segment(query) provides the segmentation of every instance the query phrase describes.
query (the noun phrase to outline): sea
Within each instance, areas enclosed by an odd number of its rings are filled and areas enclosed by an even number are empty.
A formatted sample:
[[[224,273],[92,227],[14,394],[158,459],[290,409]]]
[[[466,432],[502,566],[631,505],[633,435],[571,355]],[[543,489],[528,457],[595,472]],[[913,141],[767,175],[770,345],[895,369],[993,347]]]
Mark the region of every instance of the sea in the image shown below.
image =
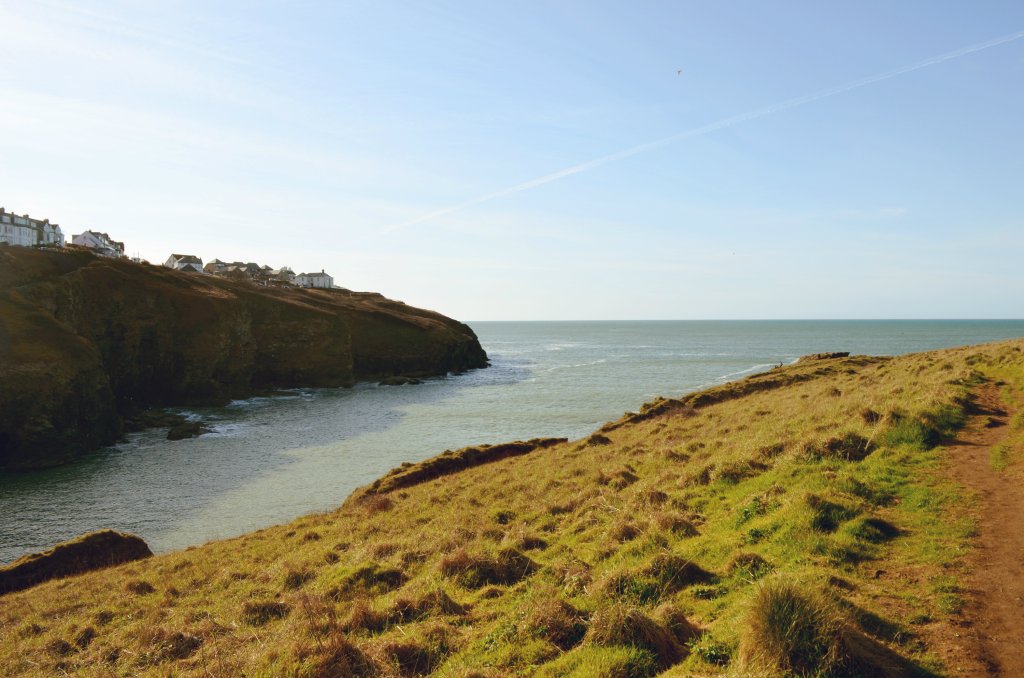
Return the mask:
[[[212,426],[213,432],[196,439],[167,442],[165,429],[130,433],[126,441],[59,468],[28,473],[0,475],[0,564],[89,531],[107,527],[140,535],[158,553],[228,537],[339,506],[351,492],[404,462],[415,462],[458,447],[543,436],[581,437],[657,396],[675,396],[752,374],[815,352],[840,351],[874,355],[895,355],[1024,336],[1024,320],[943,320],[885,321],[832,321],[470,322],[491,360],[490,368],[425,380],[421,385],[381,386],[371,382],[340,389],[292,389],[273,396],[234,401],[223,407],[173,410]]]

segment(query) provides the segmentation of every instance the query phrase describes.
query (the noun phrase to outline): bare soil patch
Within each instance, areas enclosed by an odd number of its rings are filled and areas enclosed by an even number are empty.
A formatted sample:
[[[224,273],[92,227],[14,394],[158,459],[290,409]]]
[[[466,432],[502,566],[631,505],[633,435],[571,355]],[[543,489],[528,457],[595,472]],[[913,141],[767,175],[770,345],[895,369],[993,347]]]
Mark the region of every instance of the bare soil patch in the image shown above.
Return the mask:
[[[975,550],[968,559],[968,578],[963,584],[968,593],[963,615],[962,630],[948,666],[955,672],[968,675],[1024,676],[1024,507],[1024,470],[1015,465],[996,472],[990,461],[991,448],[1007,438],[1009,415],[1006,406],[1000,399],[998,386],[986,383],[975,391],[976,398],[969,422],[955,442],[947,448],[950,471],[955,478],[978,497],[978,533]]]

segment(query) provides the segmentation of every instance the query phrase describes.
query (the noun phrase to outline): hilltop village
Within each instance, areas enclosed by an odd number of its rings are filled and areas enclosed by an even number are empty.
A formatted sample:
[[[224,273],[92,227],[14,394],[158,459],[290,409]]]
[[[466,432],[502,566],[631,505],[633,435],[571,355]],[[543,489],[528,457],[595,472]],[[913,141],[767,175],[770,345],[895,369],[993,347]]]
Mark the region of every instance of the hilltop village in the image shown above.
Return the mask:
[[[60,226],[45,219],[36,219],[27,214],[17,215],[0,206],[0,247],[7,246],[86,249],[100,256],[112,258],[127,258],[124,243],[115,240],[106,233],[90,230],[72,236],[70,244],[66,242]],[[327,289],[334,287],[334,278],[325,271],[295,274],[288,265],[276,268],[251,262],[225,262],[216,258],[205,265],[200,257],[190,254],[172,253],[162,264],[167,267],[188,273],[216,276],[247,281],[263,286],[280,285]],[[130,258],[137,263],[150,263],[137,257]]]

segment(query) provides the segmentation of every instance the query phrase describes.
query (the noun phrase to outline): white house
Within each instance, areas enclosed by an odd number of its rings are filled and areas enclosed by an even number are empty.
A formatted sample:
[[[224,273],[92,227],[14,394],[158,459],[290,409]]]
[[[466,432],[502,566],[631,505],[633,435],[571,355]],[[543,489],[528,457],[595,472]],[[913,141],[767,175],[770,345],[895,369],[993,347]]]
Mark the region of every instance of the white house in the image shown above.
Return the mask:
[[[172,268],[181,271],[203,273],[203,261],[198,257],[193,255],[179,254],[173,254],[164,262],[164,266]]]
[[[107,234],[88,230],[80,234],[72,236],[72,244],[90,248],[94,250],[102,256],[121,258],[125,256],[123,242],[115,241]]]
[[[0,244],[19,246],[54,245],[63,247],[65,243],[64,236],[58,224],[50,224],[48,219],[40,220],[32,218],[27,215],[18,215],[8,212],[0,206]]]
[[[306,288],[323,288],[328,289],[333,287],[333,278],[322,270],[320,273],[302,273],[295,276],[294,280],[294,284]]]

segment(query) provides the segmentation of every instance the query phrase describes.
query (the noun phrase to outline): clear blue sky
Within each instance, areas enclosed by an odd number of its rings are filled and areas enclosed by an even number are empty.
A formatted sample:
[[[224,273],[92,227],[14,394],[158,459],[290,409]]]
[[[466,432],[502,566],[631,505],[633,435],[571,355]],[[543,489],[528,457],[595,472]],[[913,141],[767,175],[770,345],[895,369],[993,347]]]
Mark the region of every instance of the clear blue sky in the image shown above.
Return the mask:
[[[66,233],[102,229],[155,263],[173,251],[329,271],[343,287],[375,291],[466,320],[498,319],[1023,317],[1024,302],[1024,36],[776,111],[775,104],[896,70],[1024,30],[1024,5],[1018,0],[981,2],[542,2],[60,2],[0,0],[0,206],[60,222]],[[761,113],[716,128],[713,124],[750,112]]]

